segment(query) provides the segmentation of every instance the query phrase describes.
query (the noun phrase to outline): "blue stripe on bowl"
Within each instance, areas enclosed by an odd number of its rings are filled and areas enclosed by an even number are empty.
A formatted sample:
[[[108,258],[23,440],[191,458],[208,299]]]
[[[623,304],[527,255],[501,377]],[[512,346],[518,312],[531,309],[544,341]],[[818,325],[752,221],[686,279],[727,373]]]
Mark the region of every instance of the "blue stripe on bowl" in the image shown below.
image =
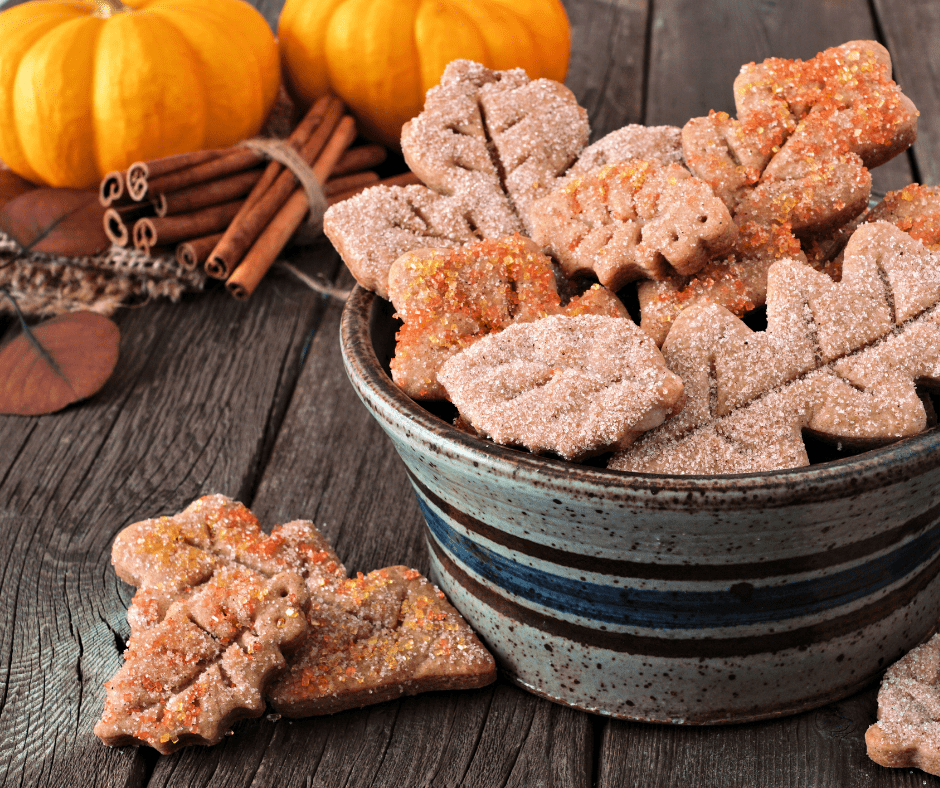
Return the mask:
[[[940,552],[940,523],[896,550],[859,565],[819,578],[770,587],[755,587],[746,583],[738,583],[725,590],[711,592],[645,590],[617,587],[556,575],[520,563],[472,541],[452,528],[418,495],[418,501],[432,535],[445,550],[470,571],[518,598],[527,600],[566,615],[610,624],[648,629],[684,629],[689,630],[744,626],[789,620],[840,607],[870,596],[927,565]]]

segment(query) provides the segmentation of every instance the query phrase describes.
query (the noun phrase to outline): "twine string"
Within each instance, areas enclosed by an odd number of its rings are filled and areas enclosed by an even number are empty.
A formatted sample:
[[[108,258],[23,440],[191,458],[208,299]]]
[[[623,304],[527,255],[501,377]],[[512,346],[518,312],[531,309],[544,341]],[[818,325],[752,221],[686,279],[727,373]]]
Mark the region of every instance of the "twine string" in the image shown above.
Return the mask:
[[[310,165],[303,159],[295,148],[284,140],[272,138],[259,138],[244,141],[243,145],[256,152],[285,166],[294,174],[307,196],[309,212],[301,230],[305,234],[319,235],[323,228],[323,218],[328,206],[327,198]]]

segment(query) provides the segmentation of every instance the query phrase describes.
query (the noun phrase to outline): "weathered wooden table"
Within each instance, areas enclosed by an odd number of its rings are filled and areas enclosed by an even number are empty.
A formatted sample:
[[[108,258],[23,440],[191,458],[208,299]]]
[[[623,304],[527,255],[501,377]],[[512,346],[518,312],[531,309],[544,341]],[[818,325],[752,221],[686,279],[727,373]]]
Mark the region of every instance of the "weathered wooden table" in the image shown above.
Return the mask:
[[[91,732],[104,704],[102,683],[118,669],[128,633],[125,612],[133,590],[116,579],[109,561],[111,540],[121,528],[141,518],[177,511],[202,493],[221,492],[245,502],[268,524],[304,516],[317,522],[352,572],[403,562],[427,571],[421,516],[397,455],[351,391],[343,373],[337,340],[342,303],[314,294],[286,273],[274,273],[247,304],[236,303],[218,289],[176,303],[152,303],[117,315],[123,336],[117,373],[99,395],[60,414],[39,418],[0,417],[0,784],[12,786],[430,786],[605,786],[719,787],[940,785],[940,779],[911,770],[885,770],[866,759],[862,736],[875,714],[875,688],[810,713],[756,724],[705,728],[666,727],[610,720],[565,708],[527,694],[504,681],[478,691],[420,696],[327,717],[297,721],[260,719],[237,725],[235,734],[214,748],[191,748],[163,758],[144,748],[105,748]],[[740,64],[770,56],[803,57],[851,39],[878,38],[894,55],[896,77],[921,110],[919,139],[913,151],[875,172],[876,190],[940,181],[940,14],[938,0],[793,0],[789,2],[669,0],[566,0],[574,39],[568,84],[590,113],[595,138],[626,123],[678,124],[711,108],[733,110],[731,84]],[[298,266],[347,286],[352,282],[325,241],[293,256]],[[274,22],[280,2],[257,3]],[[0,318],[0,331],[12,331],[12,321]]]

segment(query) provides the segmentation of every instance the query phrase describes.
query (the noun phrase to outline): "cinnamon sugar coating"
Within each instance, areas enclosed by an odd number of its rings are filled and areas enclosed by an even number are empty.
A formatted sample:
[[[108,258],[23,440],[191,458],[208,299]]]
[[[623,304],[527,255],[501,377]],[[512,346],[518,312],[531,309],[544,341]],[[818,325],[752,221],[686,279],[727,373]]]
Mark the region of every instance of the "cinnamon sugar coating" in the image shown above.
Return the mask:
[[[588,315],[579,317],[555,316],[513,326],[483,339],[446,362],[437,376],[464,418],[479,432],[502,444],[522,446],[536,453],[553,452],[571,461],[616,448],[624,448],[645,431],[657,426],[677,408],[682,396],[682,380],[667,369],[661,354],[647,335],[630,320]]]
[[[940,187],[930,187],[917,184],[911,184],[901,189],[887,193],[882,201],[871,210],[866,218],[867,221],[888,221],[935,251],[940,249]]]
[[[906,149],[916,139],[916,108],[892,80],[890,55],[875,41],[854,41],[828,49],[806,62],[773,58],[744,66],[735,81],[734,90],[738,119],[731,119],[724,113],[713,113],[706,118],[693,119],[683,130],[683,151],[692,172],[710,183],[735,212],[746,191],[760,182],[810,178],[825,159],[858,156],[858,166],[875,167]],[[819,200],[816,230],[822,228],[832,207]]]
[[[455,250],[437,249],[418,250],[405,255],[395,262],[389,271],[389,295],[403,324],[397,335],[396,355],[391,364],[392,378],[412,399],[445,399],[447,395],[437,379],[438,370],[452,356],[488,334],[500,331],[512,323],[529,322],[548,315],[594,313],[626,317],[626,310],[613,294],[599,286],[563,305],[559,295],[552,263],[531,240],[518,236],[478,242]]]
[[[934,775],[940,775],[940,635],[936,635],[927,642],[915,648],[886,671],[878,695],[878,721],[866,730],[865,740],[869,757],[882,766],[897,768],[917,768]]]
[[[710,261],[694,276],[671,276],[659,281],[641,281],[637,289],[641,313],[641,327],[661,346],[674,322],[683,310],[695,304],[710,303],[721,306],[738,317],[765,303],[767,290],[767,273],[774,262],[784,259],[806,261],[801,245],[788,224],[770,224],[754,221],[742,221],[738,227],[738,234],[732,249],[728,255]]]
[[[726,207],[703,181],[693,177],[679,164],[662,165],[652,160],[636,160],[625,163],[610,164],[579,178],[568,180],[565,185],[535,203],[530,212],[534,239],[558,259],[566,275],[572,277],[593,272],[610,290],[617,290],[628,282],[640,278],[661,279],[671,273],[693,274],[702,268],[710,258],[728,251],[736,240],[737,230]]]
[[[146,743],[165,753],[191,743],[217,743],[235,719],[260,715],[275,686],[285,714],[322,713],[431,689],[479,687],[495,679],[494,661],[459,615],[420,574],[404,567],[393,567],[350,579],[335,553],[311,523],[297,520],[264,533],[247,507],[219,495],[200,498],[177,515],[152,519],[128,527],[116,538],[112,556],[119,577],[139,587],[129,611],[132,633],[123,669],[108,683],[108,699],[96,732],[108,745]],[[365,641],[379,630],[390,644],[384,666],[377,664]],[[325,672],[311,683],[311,665]],[[325,659],[326,644],[331,644],[332,661]],[[296,687],[291,677],[299,675],[305,679]],[[327,672],[340,667],[343,677]],[[286,684],[271,684],[281,676]]]
[[[639,160],[655,161],[663,165],[684,162],[681,143],[681,128],[670,126],[655,126],[649,127],[636,124],[629,124],[606,135],[594,143],[583,149],[575,162],[554,188],[564,185],[569,179],[584,176],[607,165]]]
[[[679,414],[611,460],[611,469],[659,473],[712,473],[753,472],[807,464],[800,434],[804,429],[838,440],[875,445],[919,432],[926,426],[926,414],[914,381],[940,379],[940,257],[892,225],[882,222],[861,225],[846,246],[842,281],[838,282],[802,263],[785,259],[771,266],[768,282],[768,328],[754,333],[724,309],[706,303],[682,313],[662,346],[668,366],[684,380],[687,404]]]
[[[468,194],[499,217],[518,216],[519,226],[495,232],[478,224],[483,237],[495,237],[528,228],[528,206],[551,189],[556,179],[570,167],[589,139],[587,114],[569,90],[560,83],[546,79],[530,80],[523,70],[493,71],[471,61],[457,60],[448,64],[438,86],[428,91],[423,112],[402,127],[402,150],[409,167],[430,187],[444,194]]]
[[[366,189],[360,194],[331,206],[324,217],[324,231],[360,285],[388,300],[388,271],[394,261],[407,251],[430,246],[451,248],[479,239],[479,225],[488,226],[480,221],[480,206],[465,195],[447,197],[418,184],[405,187],[376,186]],[[496,235],[511,234],[519,224],[512,222],[495,229]]]
[[[880,44],[870,41],[854,41],[826,50],[807,62],[774,58],[744,66],[734,84],[737,120],[720,111],[689,121],[682,130],[683,153],[691,172],[706,181],[726,203],[740,229],[749,224],[763,227],[765,235],[795,239],[834,233],[866,208],[872,183],[868,168],[881,164],[906,149],[916,138],[917,110],[891,79],[890,56]],[[762,251],[750,257],[737,250],[725,260],[716,260],[690,280],[678,279],[658,286],[644,285],[639,292],[644,326],[660,341],[682,309],[706,299],[739,314],[763,303],[767,267],[780,256]]]
[[[330,713],[425,691],[481,687],[495,680],[494,661],[443,595],[415,570],[397,565],[352,578],[319,595],[308,611],[309,631],[288,669],[272,686],[267,694],[276,712],[293,717]]]
[[[270,579],[244,568],[224,567],[189,595],[173,603],[160,623],[131,635],[122,668],[106,685],[107,697],[102,717],[94,729],[97,736],[107,745],[146,744],[165,754],[190,744],[213,744],[219,742],[237,719],[260,716],[265,708],[263,689],[275,673],[286,666],[282,650],[296,644],[308,627],[302,609],[308,594],[302,577],[294,572],[284,572]]]

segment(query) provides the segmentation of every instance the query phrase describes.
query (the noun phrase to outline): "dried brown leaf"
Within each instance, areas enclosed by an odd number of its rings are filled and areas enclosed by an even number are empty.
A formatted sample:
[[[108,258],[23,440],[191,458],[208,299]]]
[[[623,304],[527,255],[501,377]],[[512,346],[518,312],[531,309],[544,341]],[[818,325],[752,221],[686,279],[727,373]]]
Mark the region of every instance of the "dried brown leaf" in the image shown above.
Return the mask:
[[[0,414],[41,415],[57,411],[76,401],[89,397],[101,388],[110,376],[117,362],[120,333],[118,327],[106,317],[90,312],[75,312],[57,317],[35,326],[16,337],[0,351]]]
[[[0,165],[0,210],[5,204],[27,192],[36,190],[38,187],[22,178],[10,170],[4,169]]]
[[[111,245],[104,231],[103,218],[105,209],[100,205],[97,192],[59,188],[41,188],[27,191],[0,206],[0,230],[12,238],[26,251],[69,256],[90,256],[103,251]]]

